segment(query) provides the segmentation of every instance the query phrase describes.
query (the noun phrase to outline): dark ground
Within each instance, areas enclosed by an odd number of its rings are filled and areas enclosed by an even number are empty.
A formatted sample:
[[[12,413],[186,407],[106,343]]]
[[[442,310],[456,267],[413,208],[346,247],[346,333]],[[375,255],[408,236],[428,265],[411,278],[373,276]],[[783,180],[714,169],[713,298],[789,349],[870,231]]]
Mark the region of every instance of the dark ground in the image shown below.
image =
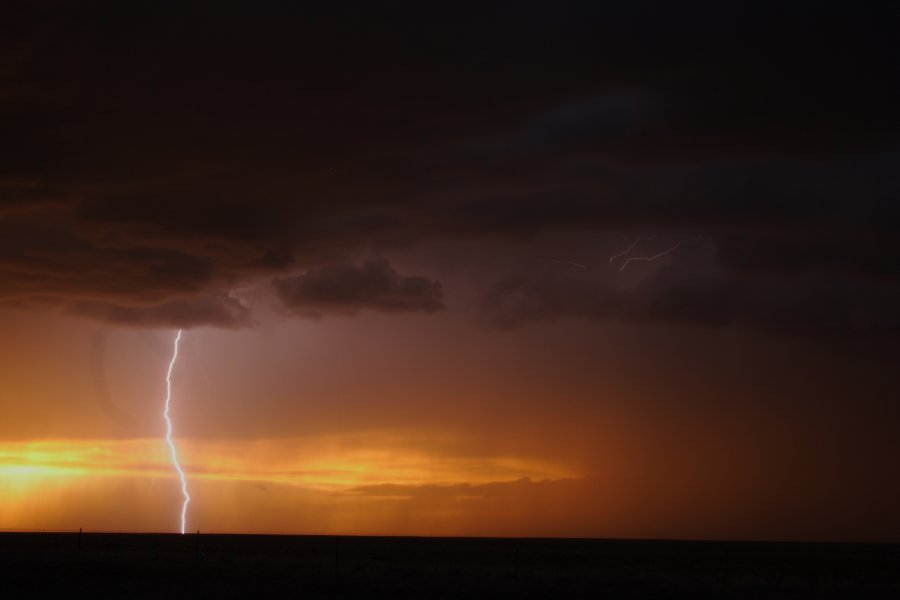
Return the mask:
[[[813,598],[900,598],[900,545],[751,543],[587,540],[348,537],[302,536],[130,534],[74,533],[0,533],[0,597],[221,598],[241,597],[356,598],[717,598],[742,599]]]

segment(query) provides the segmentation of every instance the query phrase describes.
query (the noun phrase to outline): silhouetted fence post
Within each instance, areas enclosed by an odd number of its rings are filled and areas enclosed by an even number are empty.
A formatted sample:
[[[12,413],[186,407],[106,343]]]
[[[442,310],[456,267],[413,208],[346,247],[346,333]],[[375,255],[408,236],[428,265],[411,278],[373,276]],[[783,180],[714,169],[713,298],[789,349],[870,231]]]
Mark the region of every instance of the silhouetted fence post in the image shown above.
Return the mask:
[[[518,579],[519,575],[519,562],[520,554],[519,545],[517,544],[515,548],[515,578]]]
[[[196,536],[195,551],[195,557],[197,562],[199,563],[200,559],[200,530],[197,530]]]
[[[76,556],[77,560],[80,560],[81,555],[82,537],[82,528],[79,528],[78,536],[77,541],[77,549]]]

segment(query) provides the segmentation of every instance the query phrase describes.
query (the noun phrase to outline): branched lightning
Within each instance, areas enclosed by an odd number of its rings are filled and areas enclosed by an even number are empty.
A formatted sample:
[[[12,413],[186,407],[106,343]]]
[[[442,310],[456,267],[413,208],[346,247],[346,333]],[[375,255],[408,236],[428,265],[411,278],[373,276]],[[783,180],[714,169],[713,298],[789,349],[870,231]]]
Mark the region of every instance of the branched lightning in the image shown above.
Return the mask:
[[[183,331],[179,329],[174,342],[174,351],[168,368],[167,377],[167,393],[163,415],[167,425],[166,436],[166,440],[171,452],[172,461],[180,479],[182,495],[184,499],[181,512],[181,525],[180,532],[184,535],[186,527],[186,512],[190,499],[187,488],[186,476],[178,461],[176,448],[172,438],[173,428],[169,413],[171,398],[171,382],[172,374],[178,355],[178,346]]]
[[[647,241],[655,238],[655,233],[654,235],[640,236],[633,241],[629,246],[620,252],[614,255],[609,258],[609,263],[613,264],[616,259],[626,255],[632,251],[641,241]]]
[[[651,262],[659,258],[671,253],[684,244],[690,242],[700,239],[698,236],[686,239],[682,239],[672,246],[654,254],[646,256],[635,256],[627,257],[619,266],[617,270],[621,272],[632,262]],[[609,264],[615,266],[615,261],[620,258],[625,257],[635,249],[642,241],[646,241],[654,239],[656,234],[637,237],[630,245],[621,251],[609,257]],[[590,268],[587,265],[569,260],[552,259],[552,262],[566,265],[582,269]]]
[[[628,257],[618,269],[620,271],[624,270],[627,265],[632,262],[650,262],[670,253],[675,250],[683,244],[684,239],[673,246],[656,254],[649,256]]]

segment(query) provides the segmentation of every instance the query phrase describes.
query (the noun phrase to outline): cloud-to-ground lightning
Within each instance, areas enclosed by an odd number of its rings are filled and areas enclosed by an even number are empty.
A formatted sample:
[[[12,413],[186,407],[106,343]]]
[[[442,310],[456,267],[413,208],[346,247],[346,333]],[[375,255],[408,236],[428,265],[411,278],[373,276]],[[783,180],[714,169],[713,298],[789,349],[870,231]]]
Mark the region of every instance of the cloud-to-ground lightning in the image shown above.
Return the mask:
[[[166,440],[171,452],[172,462],[180,478],[181,489],[184,500],[183,501],[181,513],[180,532],[184,535],[186,528],[186,513],[190,498],[187,487],[186,476],[178,460],[177,451],[172,437],[173,431],[172,423],[169,412],[172,395],[172,375],[175,363],[177,362],[179,342],[183,331],[179,329],[174,342],[174,349],[167,373],[167,393],[163,415],[166,422]]]

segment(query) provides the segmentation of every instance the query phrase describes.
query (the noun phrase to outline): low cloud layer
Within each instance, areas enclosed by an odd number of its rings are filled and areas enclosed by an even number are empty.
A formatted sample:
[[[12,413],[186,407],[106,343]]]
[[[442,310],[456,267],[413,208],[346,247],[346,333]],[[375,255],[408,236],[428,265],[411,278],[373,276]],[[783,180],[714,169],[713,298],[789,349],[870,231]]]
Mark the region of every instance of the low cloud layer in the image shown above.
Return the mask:
[[[225,328],[237,328],[252,325],[249,308],[234,298],[219,296],[203,296],[180,300],[168,300],[154,305],[130,306],[119,304],[96,302],[77,302],[67,307],[72,314],[89,317],[112,324],[149,327],[158,326],[180,328],[203,325]]]
[[[346,263],[314,268],[300,275],[276,279],[274,283],[279,297],[287,309],[294,313],[315,318],[330,313],[353,315],[365,309],[388,313],[415,312],[431,313],[443,309],[441,283],[419,276],[400,276],[390,265],[387,260],[370,260],[359,265]]]
[[[534,321],[545,321],[568,317],[647,323],[670,323],[709,328],[734,327],[788,336],[891,338],[900,334],[900,287],[895,280],[885,277],[857,277],[836,275],[819,264],[787,272],[777,269],[737,270],[731,263],[733,256],[722,253],[723,242],[697,237],[674,247],[671,242],[657,247],[677,249],[652,261],[633,262],[622,268],[624,257],[613,264],[604,261],[582,267],[565,263],[522,269],[498,279],[484,294],[482,304],[487,325],[502,329],[515,328]],[[653,257],[657,250],[637,250],[632,256]],[[802,256],[794,260],[786,256],[785,263],[803,262]]]

